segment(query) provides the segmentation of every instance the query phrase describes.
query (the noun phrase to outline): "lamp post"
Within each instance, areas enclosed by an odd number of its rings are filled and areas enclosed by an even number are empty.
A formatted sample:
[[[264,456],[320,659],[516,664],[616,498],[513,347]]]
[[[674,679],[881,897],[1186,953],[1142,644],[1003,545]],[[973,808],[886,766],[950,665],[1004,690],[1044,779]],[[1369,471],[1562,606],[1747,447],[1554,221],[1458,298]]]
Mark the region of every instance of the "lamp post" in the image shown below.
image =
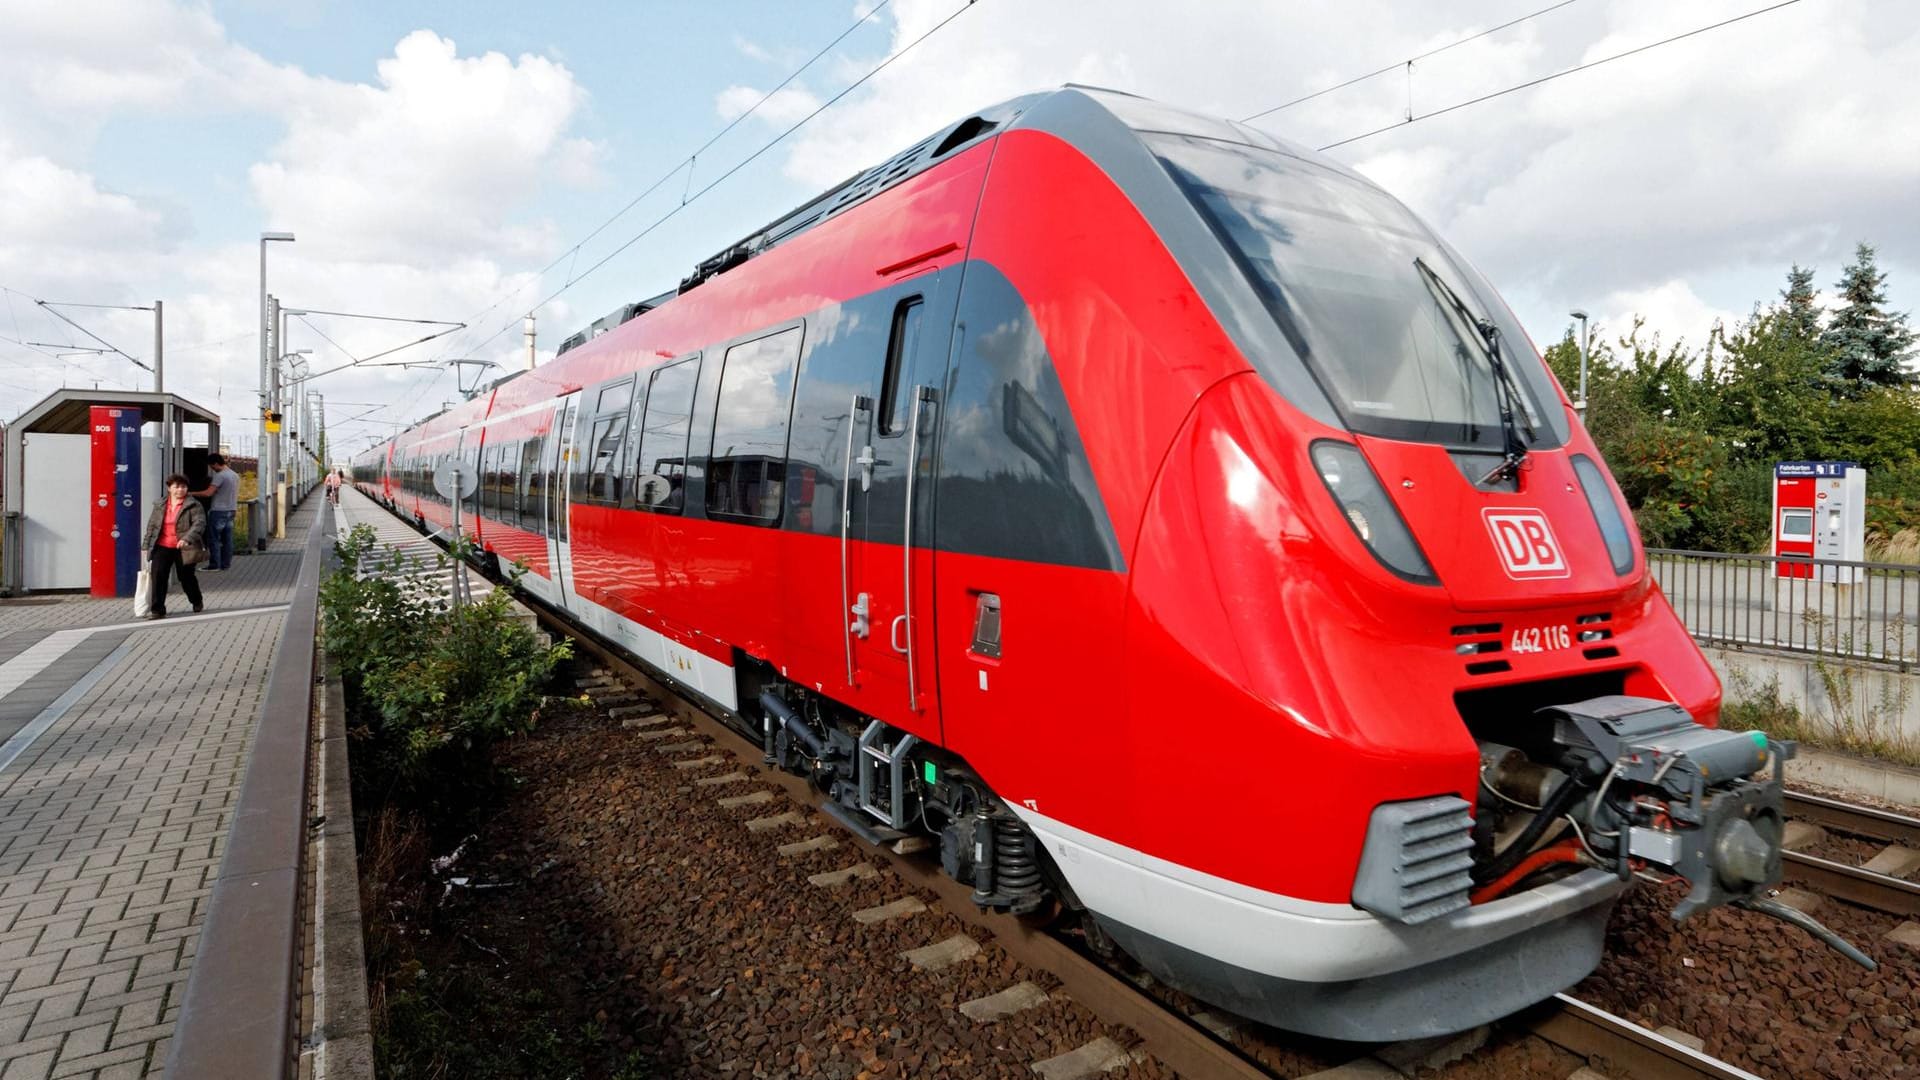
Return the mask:
[[[268,444],[267,416],[271,409],[271,374],[272,350],[278,348],[278,342],[269,343],[272,327],[269,320],[266,275],[266,255],[268,242],[293,242],[296,236],[289,232],[261,232],[260,237],[260,274],[259,278],[260,320],[259,377],[259,443],[256,471],[259,498],[266,500],[267,520],[273,520],[272,491],[265,466]],[[256,547],[260,550],[267,548],[264,530],[255,539]]]
[[[1581,335],[1578,399],[1575,405],[1577,415],[1584,424],[1588,402],[1588,313],[1582,309],[1576,309],[1570,312],[1571,316],[1580,322]]]

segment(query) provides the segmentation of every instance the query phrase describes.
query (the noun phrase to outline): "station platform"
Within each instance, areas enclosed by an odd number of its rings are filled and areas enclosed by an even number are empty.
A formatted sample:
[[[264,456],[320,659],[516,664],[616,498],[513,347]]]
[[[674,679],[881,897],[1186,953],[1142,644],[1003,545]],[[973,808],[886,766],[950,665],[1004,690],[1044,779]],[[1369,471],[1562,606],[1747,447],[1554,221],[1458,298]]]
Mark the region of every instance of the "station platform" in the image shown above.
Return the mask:
[[[0,1080],[90,1077],[102,1080],[161,1075],[225,845],[288,607],[323,500],[311,497],[291,516],[286,536],[267,551],[237,558],[231,570],[200,574],[206,611],[193,615],[175,585],[166,620],[135,620],[130,600],[36,595],[0,603]]]

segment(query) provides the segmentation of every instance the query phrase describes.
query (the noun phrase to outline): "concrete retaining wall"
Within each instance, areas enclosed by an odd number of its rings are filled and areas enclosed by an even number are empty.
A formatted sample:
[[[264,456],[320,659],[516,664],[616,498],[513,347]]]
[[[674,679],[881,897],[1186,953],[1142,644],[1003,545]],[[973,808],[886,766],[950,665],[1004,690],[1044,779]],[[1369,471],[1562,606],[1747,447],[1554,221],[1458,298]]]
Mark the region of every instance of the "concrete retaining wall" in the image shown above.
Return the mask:
[[[1865,737],[1920,746],[1920,674],[1904,673],[1893,669],[1807,655],[1707,647],[1703,651],[1722,678],[1728,701],[1750,700],[1765,693],[1769,684],[1777,686],[1778,698],[1812,722]]]

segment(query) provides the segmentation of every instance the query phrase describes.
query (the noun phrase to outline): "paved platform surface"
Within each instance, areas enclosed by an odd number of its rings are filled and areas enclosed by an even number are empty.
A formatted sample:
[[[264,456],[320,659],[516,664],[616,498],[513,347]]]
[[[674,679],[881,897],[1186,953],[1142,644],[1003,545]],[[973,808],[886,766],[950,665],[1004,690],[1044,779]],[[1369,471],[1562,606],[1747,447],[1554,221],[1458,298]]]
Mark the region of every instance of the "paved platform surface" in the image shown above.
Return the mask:
[[[130,600],[63,596],[0,600],[0,1080],[94,1077],[102,1080],[160,1075],[193,958],[208,892],[219,866],[273,653],[319,499],[312,498],[289,521],[288,536],[266,553],[237,558],[233,570],[200,575],[207,612],[192,616],[176,585],[167,620],[134,621]]]

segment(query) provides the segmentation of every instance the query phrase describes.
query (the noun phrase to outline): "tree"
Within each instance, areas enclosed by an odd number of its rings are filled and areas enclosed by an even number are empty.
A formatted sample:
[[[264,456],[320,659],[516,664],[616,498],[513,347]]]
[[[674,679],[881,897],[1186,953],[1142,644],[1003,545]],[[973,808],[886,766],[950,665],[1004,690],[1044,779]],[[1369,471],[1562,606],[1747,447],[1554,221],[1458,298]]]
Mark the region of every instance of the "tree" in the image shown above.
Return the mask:
[[[1845,268],[1837,287],[1845,303],[1835,311],[1821,341],[1831,352],[1826,374],[1852,393],[1870,386],[1904,386],[1913,380],[1904,366],[1915,344],[1915,334],[1907,325],[1908,313],[1887,313],[1886,275],[1875,266],[1875,248],[1863,242],[1856,247],[1855,261]]]
[[[1718,379],[1719,431],[1742,454],[1765,462],[1822,457],[1821,418],[1830,403],[1822,367],[1829,355],[1816,343],[1802,338],[1790,309],[1780,306],[1757,311],[1732,331],[1720,333],[1719,344],[1724,355]]]
[[[1815,272],[1814,268],[1802,268],[1796,262],[1789,271],[1787,288],[1780,293],[1782,300],[1780,308],[1784,324],[1782,330],[1810,345],[1818,344],[1822,332],[1820,323],[1824,311],[1816,304],[1813,282]]]

